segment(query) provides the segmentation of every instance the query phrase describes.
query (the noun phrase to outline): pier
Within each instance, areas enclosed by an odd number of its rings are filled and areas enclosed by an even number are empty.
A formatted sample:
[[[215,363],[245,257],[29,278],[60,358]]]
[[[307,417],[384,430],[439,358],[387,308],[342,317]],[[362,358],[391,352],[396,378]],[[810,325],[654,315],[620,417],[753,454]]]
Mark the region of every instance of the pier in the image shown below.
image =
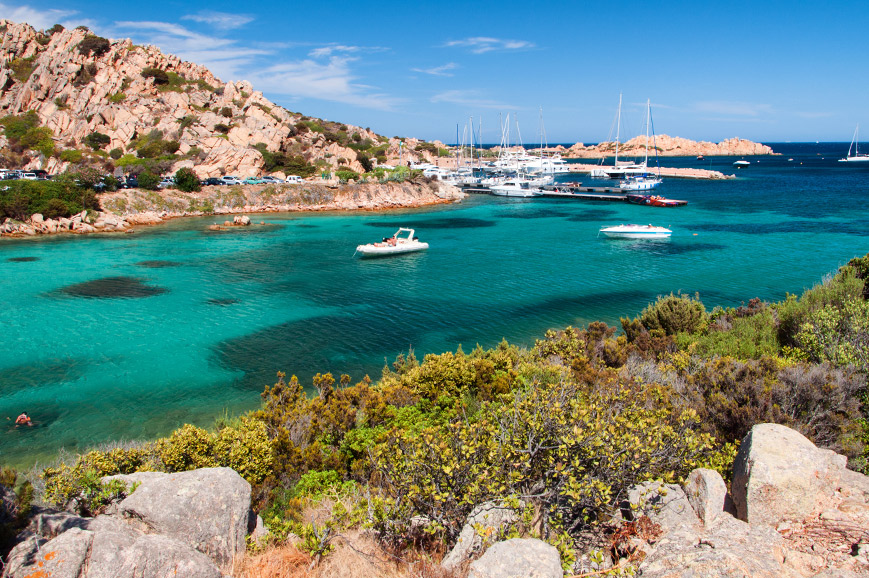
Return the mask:
[[[705,169],[689,168],[665,167],[656,167],[650,171],[665,177],[678,178],[701,179],[711,179],[711,180],[736,178],[734,175],[726,175],[718,171]],[[597,165],[577,164],[571,163],[568,166],[570,173],[578,173],[589,174],[593,170],[603,168],[611,168],[611,165],[607,166]]]
[[[632,191],[618,187],[596,187],[564,184],[562,185],[551,185],[542,187],[543,194],[535,197],[540,198],[550,198],[613,202],[628,202],[628,193],[646,195],[650,191]],[[492,194],[490,188],[482,185],[462,186],[462,191],[469,194]],[[687,205],[687,201],[681,201],[671,200],[672,204],[680,206]]]

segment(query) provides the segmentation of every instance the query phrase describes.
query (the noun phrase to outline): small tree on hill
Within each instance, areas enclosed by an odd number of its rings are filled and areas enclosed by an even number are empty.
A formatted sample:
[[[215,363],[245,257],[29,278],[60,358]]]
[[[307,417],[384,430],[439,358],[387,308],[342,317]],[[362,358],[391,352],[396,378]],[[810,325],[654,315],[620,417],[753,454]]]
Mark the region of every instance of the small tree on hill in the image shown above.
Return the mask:
[[[105,38],[94,35],[87,35],[78,45],[78,49],[79,53],[86,56],[93,55],[94,57],[98,57],[107,52],[110,47],[110,42]]]
[[[95,131],[86,136],[83,142],[94,150],[98,150],[102,148],[111,142],[111,140],[109,136],[105,134]]]
[[[168,74],[164,71],[160,69],[152,67],[147,67],[141,71],[141,76],[145,78],[153,78],[154,84],[157,85],[165,85],[169,83],[169,78]]]
[[[175,179],[176,187],[183,192],[197,192],[201,190],[201,187],[199,179],[193,170],[184,166],[176,172]]]
[[[148,190],[157,190],[160,181],[160,177],[147,170],[138,175],[138,183],[140,188]]]

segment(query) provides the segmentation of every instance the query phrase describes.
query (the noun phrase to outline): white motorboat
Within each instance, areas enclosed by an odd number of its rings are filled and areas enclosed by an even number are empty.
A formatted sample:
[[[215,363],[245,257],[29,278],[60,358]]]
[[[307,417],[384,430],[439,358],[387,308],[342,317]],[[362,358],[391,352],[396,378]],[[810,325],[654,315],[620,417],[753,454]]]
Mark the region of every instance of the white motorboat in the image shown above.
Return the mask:
[[[623,225],[601,228],[599,232],[611,238],[639,239],[660,238],[667,238],[672,234],[672,230],[662,227],[654,226],[650,224],[649,225],[623,224]]]
[[[858,135],[859,125],[857,125],[852,141],[847,154],[846,158],[839,159],[839,162],[864,162],[869,161],[869,154],[865,153],[859,153],[858,148]],[[854,153],[852,156],[851,151],[852,147],[854,149]]]
[[[745,160],[738,160],[733,163],[734,167],[738,168],[742,168],[750,166],[750,162]]]
[[[660,177],[650,175],[641,175],[637,176],[628,176],[619,182],[619,186],[621,189],[633,191],[644,191],[651,190],[661,184],[662,180]]]
[[[536,187],[529,184],[529,182],[521,179],[510,179],[500,184],[492,185],[490,189],[493,195],[511,197],[532,197],[542,195],[543,191]]]
[[[418,238],[414,237],[415,229],[404,228],[400,228],[391,238],[384,238],[382,242],[373,243],[357,246],[356,251],[363,257],[373,257],[394,255],[425,250],[429,248],[428,243],[420,242]]]

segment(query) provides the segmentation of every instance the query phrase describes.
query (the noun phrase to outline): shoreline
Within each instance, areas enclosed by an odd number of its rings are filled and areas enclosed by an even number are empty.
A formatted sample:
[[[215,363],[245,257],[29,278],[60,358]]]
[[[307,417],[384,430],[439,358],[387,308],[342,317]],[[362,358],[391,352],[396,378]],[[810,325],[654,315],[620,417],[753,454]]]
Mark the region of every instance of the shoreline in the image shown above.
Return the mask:
[[[7,220],[0,226],[0,238],[20,239],[50,235],[83,235],[101,233],[134,233],[135,227],[156,225],[179,218],[256,214],[343,211],[373,212],[415,208],[460,202],[467,195],[454,186],[436,182],[406,183],[350,184],[338,186],[320,185],[277,185],[215,186],[193,193],[183,193],[174,189],[155,191],[136,189],[121,190],[98,195],[102,211],[89,215],[85,210],[69,218],[47,219],[36,213],[26,222]]]

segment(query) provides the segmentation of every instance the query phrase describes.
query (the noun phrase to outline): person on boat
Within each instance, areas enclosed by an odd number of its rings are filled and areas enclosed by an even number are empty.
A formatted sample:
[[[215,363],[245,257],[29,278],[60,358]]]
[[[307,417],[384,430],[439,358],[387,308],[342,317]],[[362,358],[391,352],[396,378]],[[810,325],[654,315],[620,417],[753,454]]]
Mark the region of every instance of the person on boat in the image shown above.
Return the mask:
[[[27,412],[24,412],[16,418],[15,423],[16,426],[23,425],[32,426],[32,419],[28,416]]]

